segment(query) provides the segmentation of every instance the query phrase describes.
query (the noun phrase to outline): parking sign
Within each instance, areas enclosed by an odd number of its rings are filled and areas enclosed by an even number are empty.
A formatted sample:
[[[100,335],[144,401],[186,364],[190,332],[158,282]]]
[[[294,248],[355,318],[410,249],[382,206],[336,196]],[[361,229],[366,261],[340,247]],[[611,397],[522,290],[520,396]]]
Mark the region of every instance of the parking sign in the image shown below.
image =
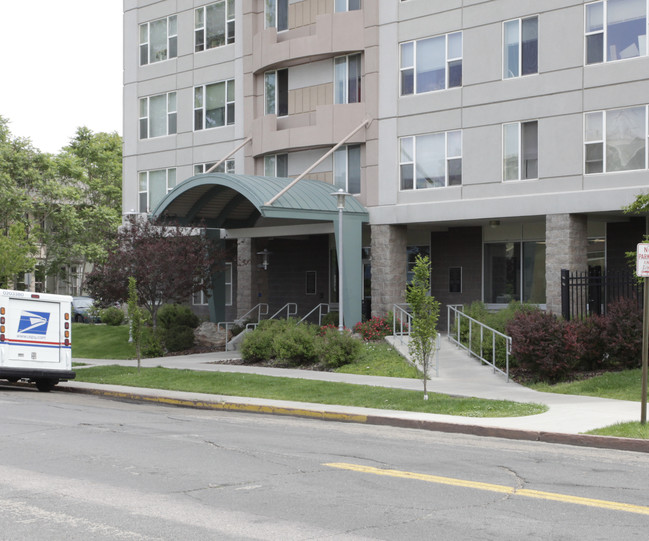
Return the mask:
[[[642,277],[649,277],[649,243],[640,243],[637,245],[636,272],[637,276]]]

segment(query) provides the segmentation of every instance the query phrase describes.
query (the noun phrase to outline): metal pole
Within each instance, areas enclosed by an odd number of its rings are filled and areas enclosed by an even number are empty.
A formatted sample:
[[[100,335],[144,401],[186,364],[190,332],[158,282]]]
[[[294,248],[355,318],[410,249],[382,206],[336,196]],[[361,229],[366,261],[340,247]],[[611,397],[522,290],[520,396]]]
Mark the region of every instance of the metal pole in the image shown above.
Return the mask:
[[[343,318],[343,210],[342,206],[339,206],[338,248],[339,278],[339,332],[344,333]]]
[[[646,424],[647,410],[647,394],[648,372],[649,360],[648,362],[649,342],[649,337],[648,328],[649,318],[648,314],[649,310],[649,280],[646,276],[644,279],[643,305],[643,326],[642,359],[642,379],[641,402],[641,423],[642,425]]]
[[[307,169],[273,197],[269,201],[265,203],[265,206],[270,206],[280,197],[296,184],[330,155],[332,154],[363,127],[369,127],[371,120],[366,118],[364,121],[347,135],[338,143]]]
[[[252,140],[252,137],[249,137],[233,150],[212,166],[204,173],[206,174],[210,173],[214,170],[225,161]]]

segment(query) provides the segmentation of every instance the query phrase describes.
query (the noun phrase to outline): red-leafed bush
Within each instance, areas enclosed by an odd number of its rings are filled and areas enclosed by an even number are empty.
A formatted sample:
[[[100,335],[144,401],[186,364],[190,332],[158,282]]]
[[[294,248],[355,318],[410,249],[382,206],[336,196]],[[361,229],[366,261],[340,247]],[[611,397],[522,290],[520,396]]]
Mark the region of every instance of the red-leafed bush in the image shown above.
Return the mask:
[[[641,364],[642,340],[642,311],[636,300],[629,298],[621,298],[608,305],[605,328],[606,350],[610,358],[609,361],[613,366],[621,368],[638,368]]]
[[[574,328],[577,341],[578,369],[585,371],[601,370],[608,367],[609,357],[607,350],[606,328],[607,318],[598,315],[594,315],[583,319],[578,319],[570,321],[568,325]]]
[[[528,312],[519,312],[508,324],[506,330],[507,334],[512,337],[512,354],[522,368],[526,370],[543,381],[554,382],[563,380],[572,372],[577,364],[577,335],[574,325],[570,325],[552,315],[538,310]]]
[[[392,325],[386,318],[374,317],[364,322],[358,322],[353,328],[353,332],[360,334],[364,341],[374,341],[381,340],[392,334]]]

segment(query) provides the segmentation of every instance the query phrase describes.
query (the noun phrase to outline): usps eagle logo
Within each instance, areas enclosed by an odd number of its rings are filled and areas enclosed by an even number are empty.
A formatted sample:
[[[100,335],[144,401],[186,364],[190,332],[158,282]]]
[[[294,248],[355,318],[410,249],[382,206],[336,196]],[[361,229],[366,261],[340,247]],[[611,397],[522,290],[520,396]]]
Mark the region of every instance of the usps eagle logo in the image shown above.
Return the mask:
[[[46,335],[50,316],[50,313],[26,311],[22,311],[21,314],[18,327],[18,333],[41,335]]]

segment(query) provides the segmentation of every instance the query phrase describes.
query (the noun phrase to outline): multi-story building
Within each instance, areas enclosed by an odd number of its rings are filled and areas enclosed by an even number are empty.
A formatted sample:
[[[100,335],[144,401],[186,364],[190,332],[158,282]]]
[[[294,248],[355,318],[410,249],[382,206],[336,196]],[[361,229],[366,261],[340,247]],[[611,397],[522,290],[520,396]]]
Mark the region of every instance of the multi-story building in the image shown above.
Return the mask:
[[[124,160],[124,211],[173,216],[188,222],[203,219],[212,230],[219,228],[233,255],[224,273],[215,281],[213,317],[241,315],[259,302],[269,303],[272,310],[294,301],[302,315],[318,303],[337,303],[335,199],[326,200],[323,184],[355,194],[345,211],[357,217],[341,236],[352,245],[345,252],[345,325],[353,326],[363,300],[374,314],[384,314],[403,299],[409,271],[418,252],[432,256],[432,294],[447,305],[481,300],[495,308],[517,299],[560,311],[560,270],[615,269],[625,266],[624,254],[640,240],[646,225],[621,211],[648,187],[649,90],[647,36],[648,0],[439,0],[124,0],[125,19]],[[306,171],[311,183],[302,180],[273,204],[270,196],[287,183],[274,178],[297,177]],[[201,175],[224,156],[220,174]],[[294,213],[269,212],[276,203]]]

